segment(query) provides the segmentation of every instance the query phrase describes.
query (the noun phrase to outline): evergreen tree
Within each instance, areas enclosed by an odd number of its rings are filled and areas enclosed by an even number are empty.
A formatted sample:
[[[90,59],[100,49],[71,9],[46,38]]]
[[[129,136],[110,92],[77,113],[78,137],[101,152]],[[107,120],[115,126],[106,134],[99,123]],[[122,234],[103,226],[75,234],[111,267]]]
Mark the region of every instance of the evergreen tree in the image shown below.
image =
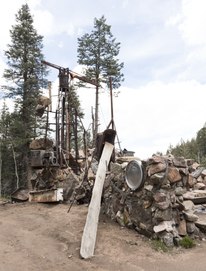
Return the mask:
[[[200,157],[200,159],[204,157],[206,157],[206,127],[201,128],[197,133],[197,135],[196,139],[199,153]]]
[[[10,126],[12,121],[12,117],[10,113],[9,114],[9,109],[6,105],[5,101],[4,101],[0,116],[0,158],[1,168],[0,166],[1,174],[1,194],[5,196],[11,194],[12,190],[13,192],[16,188],[14,169],[14,162],[11,149],[11,141]]]
[[[9,139],[10,135],[9,131],[10,127],[11,119],[11,114],[10,116],[8,105],[7,107],[6,103],[4,99],[3,106],[1,111],[0,120],[0,135],[1,141],[5,141],[5,142]]]
[[[42,50],[43,46],[42,42],[43,38],[40,34],[39,36],[33,25],[33,19],[30,13],[29,5],[24,4],[17,13],[16,18],[16,24],[12,26],[12,29],[10,30],[11,42],[8,46],[8,50],[5,51],[8,67],[4,73],[4,78],[8,81],[8,85],[5,87],[6,95],[14,99],[15,105],[15,112],[13,113],[12,130],[12,136],[15,141],[14,147],[18,155],[22,173],[23,174],[22,179],[26,180],[26,175],[23,175],[27,172],[28,160],[28,144],[32,138],[36,137],[36,121],[35,110],[40,93],[41,95],[40,89],[46,81],[41,78],[48,73],[45,67],[41,65],[41,61],[43,58]]]
[[[120,50],[120,43],[116,41],[111,32],[111,26],[106,24],[106,20],[103,15],[100,19],[94,18],[94,28],[90,34],[86,33],[80,38],[78,38],[78,51],[77,49],[78,57],[78,63],[86,66],[85,76],[89,78],[96,80],[97,84],[96,88],[95,111],[94,136],[93,136],[95,140],[98,130],[98,117],[99,95],[99,88],[101,83],[107,83],[109,87],[109,78],[112,77],[112,88],[114,89],[119,88],[123,79],[123,75],[121,71],[124,65],[123,63],[119,63],[118,55]]]

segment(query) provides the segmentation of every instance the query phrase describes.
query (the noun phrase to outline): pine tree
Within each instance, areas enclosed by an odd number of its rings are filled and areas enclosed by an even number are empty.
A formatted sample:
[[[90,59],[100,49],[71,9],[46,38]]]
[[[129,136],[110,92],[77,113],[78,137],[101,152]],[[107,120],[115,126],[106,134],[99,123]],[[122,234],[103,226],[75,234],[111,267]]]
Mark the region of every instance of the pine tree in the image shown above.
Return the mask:
[[[15,105],[15,112],[13,113],[12,130],[13,143],[15,139],[14,147],[18,155],[19,160],[22,173],[26,173],[28,162],[28,144],[32,138],[36,137],[36,121],[35,110],[38,100],[38,98],[41,93],[40,89],[46,81],[41,78],[47,74],[47,71],[45,67],[40,64],[43,59],[42,50],[43,46],[42,42],[44,38],[40,35],[38,35],[33,25],[33,19],[30,13],[29,5],[24,4],[17,13],[16,18],[16,24],[12,26],[12,29],[10,30],[11,42],[8,46],[8,50],[5,51],[8,67],[4,72],[4,78],[9,82],[5,88],[6,95],[14,99]],[[25,175],[22,179],[26,179]]]
[[[112,77],[112,88],[116,89],[120,86],[124,76],[121,71],[124,65],[123,63],[119,63],[118,55],[120,50],[120,43],[116,41],[111,32],[111,26],[106,24],[106,20],[103,15],[100,19],[94,18],[94,28],[90,34],[86,33],[80,38],[78,38],[78,51],[77,49],[78,57],[78,63],[86,66],[86,70],[85,74],[88,78],[96,80],[97,84],[96,88],[95,111],[94,136],[93,134],[95,140],[98,130],[98,117],[99,95],[99,88],[101,83],[107,83],[109,87],[109,78]]]
[[[1,166],[0,171],[1,169],[1,194],[5,196],[9,194],[16,189],[16,185],[14,181],[14,161],[12,155],[11,148],[11,137],[10,130],[12,119],[12,117],[9,111],[9,109],[4,101],[2,109],[0,115],[0,154],[1,158],[0,160]]]

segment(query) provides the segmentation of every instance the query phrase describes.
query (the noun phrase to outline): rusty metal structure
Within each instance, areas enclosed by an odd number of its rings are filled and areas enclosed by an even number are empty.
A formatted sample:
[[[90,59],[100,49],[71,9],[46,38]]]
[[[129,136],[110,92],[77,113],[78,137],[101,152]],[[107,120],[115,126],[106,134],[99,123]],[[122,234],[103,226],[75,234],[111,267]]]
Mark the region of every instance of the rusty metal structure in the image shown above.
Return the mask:
[[[69,164],[70,152],[70,126],[69,105],[70,107],[69,94],[70,89],[69,85],[70,81],[75,78],[85,82],[96,86],[96,82],[94,80],[90,80],[84,76],[81,75],[66,68],[60,66],[43,60],[42,64],[49,66],[58,70],[60,75],[58,75],[59,79],[58,100],[57,109],[56,107],[55,116],[56,121],[55,124],[55,137],[56,145],[55,143],[56,148],[55,153],[56,160],[61,167],[67,166]]]

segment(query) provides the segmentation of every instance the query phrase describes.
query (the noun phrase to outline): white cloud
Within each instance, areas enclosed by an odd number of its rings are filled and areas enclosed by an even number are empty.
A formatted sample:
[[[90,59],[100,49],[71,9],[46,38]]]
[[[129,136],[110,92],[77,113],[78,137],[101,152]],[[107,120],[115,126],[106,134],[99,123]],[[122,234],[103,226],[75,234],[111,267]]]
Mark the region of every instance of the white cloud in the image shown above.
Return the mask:
[[[206,8],[206,1],[204,0],[183,0],[182,3],[182,21],[179,26],[179,27],[183,34],[183,36],[186,42],[190,45],[195,45],[206,44],[206,37],[205,32],[206,18],[205,14]]]
[[[141,158],[146,158],[157,151],[166,152],[170,144],[175,145],[180,142],[181,138],[188,140],[196,136],[196,132],[203,127],[205,120],[206,85],[202,85],[194,81],[176,82],[165,84],[159,81],[154,81],[136,89],[128,88],[122,88],[118,98],[114,98],[114,117],[118,135],[120,139],[122,148],[126,148],[135,151],[137,156]],[[91,121],[91,106],[94,105],[95,91],[91,89],[80,91],[80,99],[85,110],[85,120],[88,125]],[[100,95],[100,123],[102,123],[101,129],[104,130],[109,123],[110,119],[110,99],[108,93],[104,93]]]
[[[183,38],[186,44],[190,46],[193,46],[206,44],[206,37],[205,32],[206,18],[205,14],[206,8],[206,1],[204,0],[182,0],[181,11],[180,13],[174,15],[169,17],[166,23],[169,25],[177,26],[182,35]]]
[[[34,16],[34,27],[37,29],[38,33],[44,36],[47,36],[55,34],[53,32],[54,26],[55,24],[53,15],[48,11],[39,9],[35,9],[34,6],[32,10],[31,8],[31,12]]]

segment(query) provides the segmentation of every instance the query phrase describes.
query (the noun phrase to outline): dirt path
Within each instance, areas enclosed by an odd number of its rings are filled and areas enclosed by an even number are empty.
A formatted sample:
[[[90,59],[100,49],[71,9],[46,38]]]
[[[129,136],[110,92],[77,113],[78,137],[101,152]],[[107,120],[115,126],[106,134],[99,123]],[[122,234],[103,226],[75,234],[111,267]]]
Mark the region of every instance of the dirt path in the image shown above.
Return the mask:
[[[14,204],[0,205],[0,271],[35,271],[39,270],[50,271],[69,271],[96,270],[101,271],[105,270],[118,271],[158,271],[176,271],[180,270],[185,271],[206,271],[206,259],[205,255],[206,243],[202,242],[196,248],[188,250],[179,250],[175,249],[172,253],[160,253],[151,248],[150,244],[134,231],[126,229],[121,229],[116,223],[112,223],[101,218],[98,230],[97,245],[96,243],[95,257],[87,261],[80,259],[79,255],[80,243],[87,212],[87,206],[74,206],[68,215],[67,210],[69,206],[62,204],[58,205],[36,204],[27,203],[25,204]]]

